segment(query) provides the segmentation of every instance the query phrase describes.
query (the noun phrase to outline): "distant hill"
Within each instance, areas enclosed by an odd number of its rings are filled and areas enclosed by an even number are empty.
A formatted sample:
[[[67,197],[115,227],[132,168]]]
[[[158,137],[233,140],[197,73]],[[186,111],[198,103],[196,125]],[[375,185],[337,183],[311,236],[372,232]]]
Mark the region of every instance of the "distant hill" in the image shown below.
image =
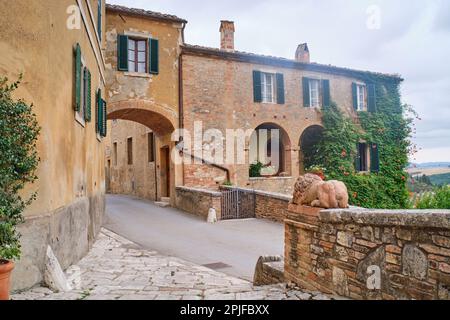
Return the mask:
[[[442,167],[446,168],[450,168],[450,162],[429,162],[427,163],[410,163],[408,167],[408,169],[413,169],[411,168],[419,169],[438,168],[442,168]]]
[[[442,174],[432,175],[429,177],[433,185],[441,186],[444,185],[450,185],[450,173],[444,173],[446,174]]]

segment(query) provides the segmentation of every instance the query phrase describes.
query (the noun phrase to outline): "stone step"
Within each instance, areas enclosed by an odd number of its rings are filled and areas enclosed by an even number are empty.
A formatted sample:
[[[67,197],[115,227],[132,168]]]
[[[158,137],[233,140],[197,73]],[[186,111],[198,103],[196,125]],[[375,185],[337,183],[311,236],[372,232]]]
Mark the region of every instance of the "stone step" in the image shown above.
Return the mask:
[[[158,201],[160,202],[155,202],[155,203],[157,206],[165,208],[166,207],[170,207],[170,203],[168,202]]]
[[[170,197],[161,197],[161,200],[159,201],[163,202],[170,203],[170,199],[171,201]]]

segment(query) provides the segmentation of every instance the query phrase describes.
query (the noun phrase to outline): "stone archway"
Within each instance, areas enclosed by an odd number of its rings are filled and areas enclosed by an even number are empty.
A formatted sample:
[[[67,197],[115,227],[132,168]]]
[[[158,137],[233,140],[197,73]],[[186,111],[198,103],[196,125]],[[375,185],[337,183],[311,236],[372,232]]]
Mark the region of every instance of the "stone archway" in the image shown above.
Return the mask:
[[[126,132],[120,134],[121,140],[119,143],[123,144],[120,150],[121,154],[129,153],[130,145],[132,150],[131,158],[134,159],[131,164],[123,161],[117,165],[117,160],[111,162],[116,164],[115,171],[116,177],[128,186],[132,185],[133,192],[140,193],[138,191],[149,187],[155,189],[151,199],[158,201],[164,198],[170,198],[173,205],[175,201],[175,187],[179,181],[176,181],[183,175],[178,174],[180,167],[172,162],[170,156],[175,144],[171,139],[171,135],[178,126],[178,114],[171,108],[156,104],[151,101],[139,100],[131,100],[109,103],[107,110],[107,120],[127,120],[119,122],[122,131],[129,121],[145,126],[148,131],[145,135],[153,133],[155,137],[155,141],[152,145],[154,159],[152,163],[148,160],[151,147],[142,136],[136,137],[130,142]],[[148,172],[141,172],[142,167],[151,165],[155,172],[150,176]],[[112,148],[114,154],[115,141],[111,140]],[[145,175],[145,180],[139,175]],[[130,130],[130,134],[136,131]],[[138,126],[145,130],[145,127]],[[130,172],[133,172],[132,177]]]
[[[250,163],[260,162],[267,168],[263,170],[263,176],[289,176],[292,174],[291,157],[291,143],[288,133],[280,125],[273,123],[263,123],[256,128],[250,139],[249,156]],[[270,171],[272,166],[273,168],[272,172]]]
[[[173,110],[156,104],[150,101],[140,100],[135,100],[131,101],[121,101],[108,104],[107,117],[108,120],[117,120],[115,119],[127,120],[137,122],[148,127],[160,136],[171,134],[178,125],[178,115]]]
[[[323,137],[323,132],[324,128],[319,125],[312,125],[304,130],[300,138],[299,145],[300,155],[299,153],[300,165],[300,172],[303,173],[305,169],[315,164],[315,160],[317,156],[319,151],[317,147]]]

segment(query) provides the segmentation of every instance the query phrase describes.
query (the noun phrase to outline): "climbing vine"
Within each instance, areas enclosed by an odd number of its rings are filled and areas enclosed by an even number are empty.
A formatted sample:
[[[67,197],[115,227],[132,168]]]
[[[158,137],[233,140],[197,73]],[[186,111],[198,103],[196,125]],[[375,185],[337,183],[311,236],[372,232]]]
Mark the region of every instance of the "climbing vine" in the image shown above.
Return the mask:
[[[377,112],[358,112],[358,118],[354,120],[342,112],[335,103],[323,111],[323,138],[318,144],[318,156],[315,164],[326,168],[327,178],[345,181],[349,191],[350,204],[368,208],[379,208],[398,209],[407,207],[409,194],[406,185],[407,175],[404,170],[408,163],[408,154],[411,150],[412,146],[410,139],[412,131],[413,118],[408,115],[414,111],[408,106],[401,104],[399,89],[399,84],[395,82],[385,82],[376,84]],[[377,144],[379,159],[379,172],[356,173],[355,162],[357,154],[357,144],[360,140]],[[366,79],[366,83],[377,83],[375,79]]]

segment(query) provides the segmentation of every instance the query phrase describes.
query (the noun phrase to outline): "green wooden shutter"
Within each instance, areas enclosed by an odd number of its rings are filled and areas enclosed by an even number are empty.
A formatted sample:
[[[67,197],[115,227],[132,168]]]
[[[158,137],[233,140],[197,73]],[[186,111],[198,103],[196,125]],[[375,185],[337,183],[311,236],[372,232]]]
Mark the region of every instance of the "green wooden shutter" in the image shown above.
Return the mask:
[[[121,71],[128,71],[128,36],[124,35],[118,35],[118,70]]]
[[[310,94],[309,81],[310,79],[306,77],[303,77],[302,83],[303,89],[303,103],[304,107],[309,107],[311,106],[310,101]]]
[[[107,105],[105,100],[102,100],[102,131],[101,135],[102,137],[106,137],[107,135]]]
[[[352,92],[353,102],[353,106],[354,110],[358,111],[358,100],[357,89],[357,85],[356,83],[352,83]]]
[[[329,107],[331,103],[330,92],[330,81],[328,80],[322,80],[322,87],[323,103],[323,107]]]
[[[86,89],[87,89],[85,93],[86,97],[86,104],[85,119],[87,122],[91,122],[91,98],[92,93],[91,88],[91,74],[89,70],[87,68],[86,71],[86,75],[87,85]]]
[[[159,74],[159,41],[156,39],[149,39],[149,72],[152,74]]]
[[[102,100],[101,89],[98,89],[97,93],[96,106],[96,132],[100,134],[101,132],[101,124],[103,123],[102,116]]]
[[[279,73],[277,73],[276,76],[277,95],[277,103],[280,104],[284,104],[285,102],[285,92],[284,79],[284,75]]]
[[[81,87],[82,83],[81,56],[81,48],[79,44],[77,43],[74,54],[75,54],[75,100],[74,107],[75,111],[79,112],[81,109]]]
[[[368,111],[371,112],[376,112],[376,86],[373,84],[369,84],[367,85],[368,97]]]
[[[361,170],[361,158],[360,149],[360,145],[358,142],[356,145],[356,153],[355,164],[355,168],[356,172],[360,172]]]
[[[374,143],[372,143],[371,145],[370,143],[370,148],[371,166],[371,172],[376,173],[378,173],[380,169],[379,162],[379,152],[378,145]]]
[[[98,8],[97,27],[98,35],[101,42],[102,39],[102,0],[98,0]]]
[[[254,70],[256,71],[253,71],[253,83],[254,101],[256,103],[261,103],[262,101],[262,97],[261,78],[261,73],[262,72]]]

